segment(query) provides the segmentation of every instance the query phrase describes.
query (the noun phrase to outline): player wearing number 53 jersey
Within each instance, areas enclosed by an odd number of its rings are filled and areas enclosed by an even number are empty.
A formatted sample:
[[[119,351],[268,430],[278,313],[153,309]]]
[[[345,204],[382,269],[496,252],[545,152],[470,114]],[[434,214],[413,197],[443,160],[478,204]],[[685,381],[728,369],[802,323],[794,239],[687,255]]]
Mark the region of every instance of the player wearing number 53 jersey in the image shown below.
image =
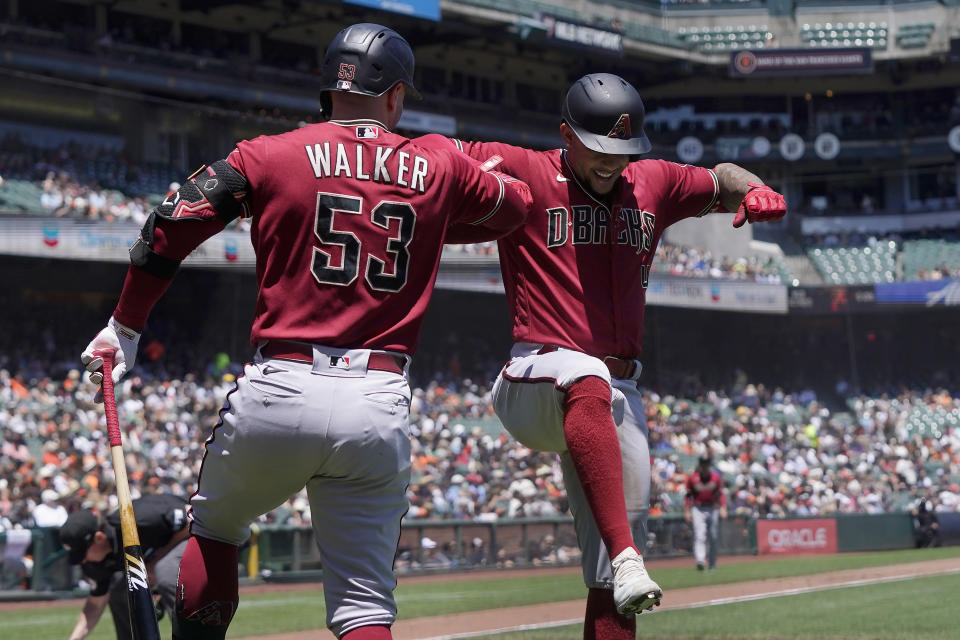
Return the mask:
[[[191,536],[180,565],[174,638],[223,638],[238,603],[237,549],[247,536],[249,521],[278,506],[306,485],[323,568],[328,627],[342,640],[388,639],[396,613],[392,565],[404,512],[410,467],[408,363],[414,351],[448,231],[483,229],[483,234],[501,235],[523,224],[531,201],[528,188],[510,177],[479,169],[477,163],[456,151],[424,148],[390,131],[400,118],[405,93],[413,93],[413,54],[405,40],[391,29],[363,23],[343,30],[327,49],[322,78],[333,120],[282,134],[241,142],[231,154],[188,180],[152,213],[131,253],[132,263],[114,316],[82,355],[92,378],[102,375],[94,349],[114,346],[119,376],[132,365],[141,328],[184,257],[239,215],[250,215],[259,289],[251,337],[257,353],[230,395],[206,448],[197,491],[191,499]]]
[[[589,640],[632,640],[636,634],[634,614],[659,604],[663,593],[647,573],[630,529],[646,539],[645,525],[649,502],[650,468],[646,427],[639,384],[645,294],[650,269],[660,236],[672,223],[723,208],[739,212],[733,226],[784,216],[783,197],[762,185],[757,177],[731,164],[719,165],[714,170],[640,158],[651,146],[643,131],[644,107],[635,87],[613,74],[591,74],[576,81],[565,96],[560,127],[565,149],[535,151],[504,144],[453,141],[458,148],[475,159],[497,159],[502,170],[528,183],[535,200],[526,226],[499,240],[499,255],[513,326],[514,350],[494,386],[494,408],[509,432],[530,448],[559,452],[581,550],[584,577],[589,590],[583,636]],[[444,146],[449,140],[433,135],[420,139],[425,144]]]

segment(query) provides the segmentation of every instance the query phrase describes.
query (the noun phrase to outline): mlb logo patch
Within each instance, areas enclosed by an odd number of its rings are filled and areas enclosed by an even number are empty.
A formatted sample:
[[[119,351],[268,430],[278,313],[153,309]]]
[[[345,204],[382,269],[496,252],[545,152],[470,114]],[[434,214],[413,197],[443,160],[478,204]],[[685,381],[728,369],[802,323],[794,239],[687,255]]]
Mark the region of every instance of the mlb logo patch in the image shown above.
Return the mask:
[[[379,128],[374,126],[358,126],[356,129],[356,137],[359,139],[371,139],[378,138],[379,134]]]
[[[337,89],[340,90],[349,91],[352,86],[352,82],[347,80],[337,80]]]
[[[349,369],[350,359],[348,356],[330,356],[330,367],[334,368],[345,369]]]

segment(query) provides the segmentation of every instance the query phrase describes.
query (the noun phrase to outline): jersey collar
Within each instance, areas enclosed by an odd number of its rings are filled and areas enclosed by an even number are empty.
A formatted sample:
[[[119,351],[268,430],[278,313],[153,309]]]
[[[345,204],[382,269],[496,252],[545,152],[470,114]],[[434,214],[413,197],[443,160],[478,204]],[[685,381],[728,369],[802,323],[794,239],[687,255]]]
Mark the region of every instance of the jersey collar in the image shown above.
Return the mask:
[[[384,124],[374,119],[355,119],[351,120],[327,120],[328,123],[346,127],[361,125],[377,126],[388,132],[390,131]]]

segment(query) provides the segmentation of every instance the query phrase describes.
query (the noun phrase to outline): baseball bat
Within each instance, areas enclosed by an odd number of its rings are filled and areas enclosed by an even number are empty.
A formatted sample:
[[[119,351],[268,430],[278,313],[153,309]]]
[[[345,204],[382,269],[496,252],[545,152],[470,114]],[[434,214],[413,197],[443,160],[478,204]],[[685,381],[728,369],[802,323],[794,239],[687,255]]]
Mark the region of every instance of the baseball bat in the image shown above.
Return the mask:
[[[148,581],[148,573],[143,559],[127,476],[112,375],[114,350],[96,350],[93,355],[103,358],[103,373],[102,390],[112,462],[116,478],[118,505],[120,513],[125,576],[127,581],[131,631],[134,640],[160,640],[159,627],[155,608]]]

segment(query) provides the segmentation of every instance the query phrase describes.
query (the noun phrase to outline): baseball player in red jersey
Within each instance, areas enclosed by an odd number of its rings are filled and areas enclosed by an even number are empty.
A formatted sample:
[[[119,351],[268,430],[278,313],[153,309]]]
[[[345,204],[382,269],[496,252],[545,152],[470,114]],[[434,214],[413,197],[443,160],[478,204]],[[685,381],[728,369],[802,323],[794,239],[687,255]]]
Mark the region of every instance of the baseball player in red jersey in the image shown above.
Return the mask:
[[[650,269],[660,236],[673,222],[717,210],[738,211],[733,226],[783,217],[785,201],[751,173],[729,163],[712,170],[657,160],[636,160],[651,147],[643,129],[645,111],[639,93],[625,80],[610,74],[590,74],[573,83],[564,100],[560,133],[567,148],[540,152],[505,144],[452,141],[473,159],[499,159],[498,168],[528,183],[535,200],[526,226],[499,240],[499,255],[513,326],[514,348],[494,387],[494,408],[508,430],[527,447],[560,453],[568,494],[583,555],[583,572],[589,590],[584,638],[633,639],[636,614],[659,603],[663,592],[647,573],[630,531],[633,525],[645,540],[650,484],[650,460],[641,395],[638,386],[645,295]],[[419,140],[441,147],[451,141],[433,134]],[[473,241],[487,239],[479,232]]]
[[[404,93],[413,93],[413,52],[398,33],[376,24],[357,24],[340,32],[326,50],[322,96],[332,107],[332,120],[279,135],[240,142],[230,155],[193,176],[151,214],[131,252],[131,263],[118,305],[108,324],[82,353],[93,382],[102,380],[101,361],[92,355],[97,348],[116,347],[116,379],[133,365],[139,334],[181,261],[198,245],[240,215],[250,215],[259,289],[251,336],[257,352],[228,398],[206,447],[197,491],[191,498],[191,536],[180,565],[174,638],[223,639],[238,602],[237,554],[251,520],[274,508],[306,485],[323,567],[328,627],[342,640],[388,639],[396,613],[393,564],[410,473],[408,366],[432,291],[448,226],[484,229],[483,234],[501,235],[524,223],[531,199],[526,185],[484,169],[455,150],[426,149],[390,131],[401,117]]]
[[[727,518],[727,505],[722,476],[718,471],[712,468],[712,457],[708,452],[699,457],[697,468],[687,477],[684,516],[686,521],[692,523],[694,535],[693,550],[698,570],[703,570],[708,560],[710,569],[714,569],[716,564],[719,529],[719,518]],[[709,555],[707,548],[709,543]]]

